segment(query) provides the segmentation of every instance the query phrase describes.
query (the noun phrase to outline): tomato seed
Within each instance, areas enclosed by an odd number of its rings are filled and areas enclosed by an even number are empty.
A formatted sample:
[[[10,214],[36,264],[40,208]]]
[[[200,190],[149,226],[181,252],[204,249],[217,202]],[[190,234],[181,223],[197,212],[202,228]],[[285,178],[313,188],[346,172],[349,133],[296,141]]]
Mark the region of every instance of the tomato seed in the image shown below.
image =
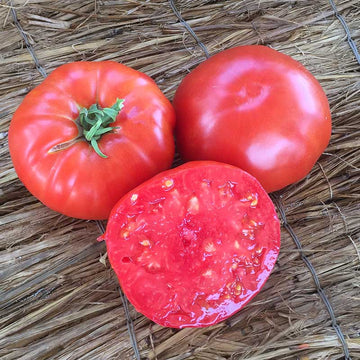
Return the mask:
[[[135,203],[138,198],[138,194],[133,194],[130,199],[132,203]]]
[[[171,189],[174,185],[174,183],[173,179],[164,179],[162,183],[162,188],[166,190],[166,191],[171,190]]]
[[[258,194],[256,193],[253,193],[249,194],[246,198],[247,201],[250,201],[250,208],[251,206],[253,208],[257,206],[258,202]]]
[[[258,225],[258,224],[255,220],[251,219],[249,222],[249,226],[251,227],[255,227],[255,229]]]
[[[251,207],[256,207],[258,203],[258,199],[257,198],[253,200],[250,204]]]
[[[147,240],[140,241],[140,244],[143,246],[148,247],[152,244],[151,243],[150,241],[146,239]]]
[[[242,288],[241,284],[239,283],[238,283],[235,285],[234,294],[238,296],[239,295],[241,294]]]

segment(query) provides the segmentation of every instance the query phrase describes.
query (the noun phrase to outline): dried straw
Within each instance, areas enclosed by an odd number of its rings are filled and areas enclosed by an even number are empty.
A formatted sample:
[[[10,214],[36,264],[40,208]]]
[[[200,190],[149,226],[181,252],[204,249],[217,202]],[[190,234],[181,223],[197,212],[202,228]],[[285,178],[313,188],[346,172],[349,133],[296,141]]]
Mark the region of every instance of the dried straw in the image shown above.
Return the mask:
[[[360,68],[346,39],[346,33],[327,0],[197,1],[184,0],[174,3],[211,54],[236,45],[264,43],[291,56],[303,63],[319,80],[327,93],[332,110],[334,127],[330,145],[306,179],[274,195],[286,218],[283,228],[281,253],[276,267],[264,289],[247,307],[227,321],[210,328],[174,330],[157,326],[129,307],[137,342],[141,357],[152,359],[257,359],[344,359],[344,350],[326,306],[320,296],[311,273],[304,263],[304,255],[312,264],[352,359],[360,359],[360,204]],[[0,221],[1,227],[0,250],[0,358],[5,359],[133,359],[134,352],[129,336],[126,317],[115,277],[107,262],[105,244],[95,242],[100,230],[95,223],[66,218],[46,208],[26,191],[13,170],[7,146],[7,131],[12,114],[26,93],[41,81],[42,77],[14,22],[9,2],[2,1],[0,7],[0,23],[2,27],[0,46],[0,170],[1,198]],[[186,73],[205,58],[204,53],[174,14],[168,2],[159,0],[122,0],[84,1],[17,0],[12,2],[21,26],[43,69],[48,73],[61,64],[76,60],[116,60],[151,75],[169,99]],[[354,41],[359,44],[360,12],[358,0],[337,1],[337,9],[348,24]],[[301,243],[303,252],[301,256],[289,232],[289,227]]]

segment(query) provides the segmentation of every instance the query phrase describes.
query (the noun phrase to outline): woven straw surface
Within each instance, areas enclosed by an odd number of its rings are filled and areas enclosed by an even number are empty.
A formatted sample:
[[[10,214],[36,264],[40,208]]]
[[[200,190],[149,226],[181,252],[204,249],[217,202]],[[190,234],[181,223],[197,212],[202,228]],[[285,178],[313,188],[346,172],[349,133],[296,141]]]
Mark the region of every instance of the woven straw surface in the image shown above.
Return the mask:
[[[139,314],[129,305],[136,345],[141,357],[152,359],[253,359],[344,359],[348,350],[352,359],[360,359],[360,237],[360,67],[347,41],[346,34],[329,1],[325,0],[277,1],[272,0],[226,1],[185,0],[174,3],[211,54],[236,45],[265,44],[292,56],[304,64],[319,80],[329,98],[333,119],[332,141],[307,178],[273,195],[283,222],[281,254],[271,277],[259,295],[245,308],[227,321],[209,328],[176,330],[160,327]],[[17,0],[12,2],[2,1],[0,7],[0,191],[1,206],[0,213],[0,358],[5,359],[129,359],[137,358],[127,326],[126,311],[120,296],[117,282],[107,260],[105,244],[95,242],[99,232],[97,224],[65,217],[50,210],[29,194],[17,177],[11,162],[7,144],[7,132],[12,115],[26,93],[42,81],[44,74],[69,61],[113,59],[151,75],[170,101],[178,84],[187,72],[205,59],[204,52],[174,14],[168,1],[156,0],[89,0],[83,1]],[[358,0],[337,1],[337,9],[347,23],[355,43],[360,43],[360,9]],[[27,48],[22,35],[26,36],[33,52]],[[307,261],[311,263],[317,282],[307,266]],[[303,251],[299,252],[296,241],[301,243]],[[14,21],[15,12],[19,21],[17,27]]]

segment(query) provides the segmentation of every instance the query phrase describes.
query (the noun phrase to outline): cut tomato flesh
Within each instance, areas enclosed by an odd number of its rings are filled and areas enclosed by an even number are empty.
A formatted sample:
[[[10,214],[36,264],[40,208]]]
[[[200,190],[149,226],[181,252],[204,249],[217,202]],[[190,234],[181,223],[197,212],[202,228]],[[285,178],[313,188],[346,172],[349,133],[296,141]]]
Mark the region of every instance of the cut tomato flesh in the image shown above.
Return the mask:
[[[239,310],[260,291],[275,264],[280,249],[280,226],[273,203],[256,179],[238,168],[220,163],[203,161],[188,163],[177,168],[161,173],[133,190],[120,200],[111,213],[105,234],[102,238],[106,240],[109,259],[124,292],[136,309],[160,325],[178,328],[208,326],[224,320]]]

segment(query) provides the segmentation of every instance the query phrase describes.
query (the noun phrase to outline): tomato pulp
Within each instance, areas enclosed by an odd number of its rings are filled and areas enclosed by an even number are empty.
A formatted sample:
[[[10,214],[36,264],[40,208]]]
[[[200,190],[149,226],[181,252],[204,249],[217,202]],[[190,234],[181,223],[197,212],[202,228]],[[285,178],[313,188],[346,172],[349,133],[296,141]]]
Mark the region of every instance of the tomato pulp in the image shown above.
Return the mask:
[[[179,167],[161,173],[131,191],[116,204],[110,216],[105,234],[100,238],[105,239],[111,264],[127,297],[137,310],[160,325],[177,328],[208,326],[224,320],[239,310],[258,293],[266,281],[276,261],[280,246],[280,226],[273,204],[265,191],[254,177],[236,167],[215,162],[190,162]]]
[[[178,88],[173,101],[177,118],[176,131],[177,143],[180,153],[185,160],[214,160],[228,163],[238,166],[256,177],[268,192],[278,190],[305,177],[311,169],[328,144],[331,133],[331,118],[329,106],[326,96],[318,81],[298,62],[286,55],[264,46],[253,45],[237,47],[220,52],[202,63],[185,77]]]
[[[152,79],[140,72],[113,61],[101,62],[77,62],[64,65],[56,69],[38,86],[27,95],[15,113],[11,122],[8,136],[10,152],[14,167],[20,179],[31,193],[50,208],[68,216],[85,219],[106,219],[115,203],[127,192],[145,180],[170,167],[173,159],[174,151],[173,129],[175,124],[175,116],[173,108]]]

